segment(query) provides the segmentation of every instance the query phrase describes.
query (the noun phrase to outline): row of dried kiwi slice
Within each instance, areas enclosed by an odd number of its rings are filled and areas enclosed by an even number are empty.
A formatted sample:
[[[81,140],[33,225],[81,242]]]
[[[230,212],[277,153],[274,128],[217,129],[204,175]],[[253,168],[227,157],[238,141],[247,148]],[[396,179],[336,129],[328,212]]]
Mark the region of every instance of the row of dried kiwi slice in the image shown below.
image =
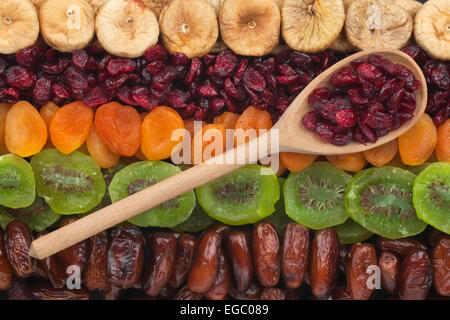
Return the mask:
[[[363,241],[374,233],[390,238],[401,238],[422,232],[428,223],[445,232],[450,233],[449,163],[435,163],[423,168],[417,176],[408,170],[391,167],[380,167],[363,170],[353,177],[327,162],[318,162],[297,173],[292,173],[285,179],[276,177],[270,169],[259,165],[248,165],[226,176],[170,200],[131,219],[130,222],[142,227],[165,227],[184,232],[196,232],[208,227],[216,220],[232,225],[250,224],[264,219],[273,223],[281,235],[288,223],[294,221],[312,229],[335,227],[343,243]],[[163,161],[142,161],[126,165],[122,163],[113,168],[102,171],[89,156],[76,152],[66,155],[54,149],[46,149],[32,158],[30,162],[14,155],[0,156],[0,225],[4,228],[11,219],[19,219],[28,223],[33,230],[41,231],[50,226],[59,219],[60,214],[87,214],[126,197],[180,172],[181,168]]]

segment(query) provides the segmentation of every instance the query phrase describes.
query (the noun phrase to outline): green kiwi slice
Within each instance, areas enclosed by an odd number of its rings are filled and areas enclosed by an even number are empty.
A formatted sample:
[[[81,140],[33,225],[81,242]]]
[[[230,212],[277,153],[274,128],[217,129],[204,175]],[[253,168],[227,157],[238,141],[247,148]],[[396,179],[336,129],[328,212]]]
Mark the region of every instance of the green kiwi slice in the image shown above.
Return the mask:
[[[142,190],[182,171],[177,166],[161,161],[141,161],[129,165],[123,169],[116,173],[109,186],[109,192],[112,202],[116,202]],[[194,191],[189,191],[141,214],[128,220],[131,223],[141,227],[149,227],[147,226],[173,228],[189,218],[195,206],[196,202]]]
[[[98,165],[88,156],[82,153],[76,151],[67,155],[62,153],[55,149],[46,149],[33,157],[30,163],[32,167],[36,178],[37,194],[42,197],[56,213],[67,215],[87,212],[97,206],[101,201],[105,193],[106,188],[102,173]]]
[[[29,206],[34,202],[36,196],[35,185],[35,180],[32,169],[29,163],[17,155],[11,154],[0,156],[0,205],[11,208],[21,208]]]
[[[247,165],[227,175],[200,187],[196,189],[197,198],[200,204],[207,214],[220,222],[231,225],[241,225],[254,223],[266,217],[275,211],[275,204],[280,196],[280,191],[278,181],[276,176],[270,168],[265,167],[258,165]]]
[[[290,174],[287,179],[284,186],[284,192],[286,212],[289,217],[298,223],[309,228],[317,230],[330,227],[344,223],[348,218],[344,205],[345,189],[352,177],[347,173],[326,162],[316,162],[307,168],[299,172]]]
[[[450,234],[450,163],[446,162],[437,162],[430,165],[418,175],[414,181],[413,192],[413,202],[419,218],[445,233]]]
[[[285,229],[289,223],[295,222],[287,216],[285,209],[283,193],[283,187],[286,179],[278,176],[278,180],[280,188],[280,199],[276,202],[275,207],[275,212],[262,220],[273,224],[281,240],[283,238]]]
[[[30,206],[25,208],[15,209],[4,208],[0,208],[0,225],[3,230],[5,230],[8,224],[14,220],[18,220],[24,222],[33,231],[40,232],[45,230],[59,220],[61,216],[53,211],[45,202],[42,198],[36,197],[34,203]]]
[[[417,215],[412,202],[412,193],[413,183],[416,176],[408,170],[387,166],[363,170],[354,176],[346,190],[345,205],[348,213],[353,220],[368,230],[372,232],[390,239],[395,239],[415,235],[423,231],[426,227],[426,223],[418,219]]]
[[[211,226],[215,221],[214,219],[207,214],[199,204],[197,204],[194,209],[191,215],[187,220],[176,226],[171,229],[177,232],[189,232],[193,233],[201,231]]]
[[[349,218],[343,224],[332,227],[338,233],[339,239],[341,244],[351,244],[361,242],[366,240],[374,234],[369,231],[354,221],[353,219]]]

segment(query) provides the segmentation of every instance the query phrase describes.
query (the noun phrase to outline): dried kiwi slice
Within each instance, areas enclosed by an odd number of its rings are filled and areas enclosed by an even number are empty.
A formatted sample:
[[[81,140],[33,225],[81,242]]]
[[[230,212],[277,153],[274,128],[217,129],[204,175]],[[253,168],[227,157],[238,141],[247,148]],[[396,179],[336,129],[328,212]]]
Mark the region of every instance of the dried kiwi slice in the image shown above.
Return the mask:
[[[32,169],[29,163],[17,155],[8,154],[6,155],[0,156],[0,205],[11,208],[21,208],[29,206],[34,202],[36,194],[35,189],[35,180]]]
[[[360,225],[350,218],[343,223],[343,224],[332,227],[338,233],[340,244],[351,244],[361,242],[366,240],[374,234]]]
[[[266,217],[275,211],[274,205],[280,196],[279,184],[276,176],[271,169],[257,165],[248,165],[225,176],[200,187],[196,189],[197,198],[200,204],[208,215],[221,222],[231,225],[242,225],[256,222]]]
[[[418,217],[436,228],[450,235],[450,163],[446,162],[438,162],[430,165],[418,175],[414,181],[413,192],[413,202],[417,212]]]
[[[395,239],[415,235],[421,232],[426,228],[426,224],[418,218],[412,202],[412,189],[414,180],[416,176],[407,170],[393,167],[386,166],[363,170],[354,176],[346,190],[345,205],[348,213],[353,220],[368,230],[372,232],[390,239]]]
[[[105,182],[99,166],[88,156],[76,151],[70,154],[66,155],[55,149],[46,149],[33,157],[30,163],[33,169],[35,175],[36,181],[37,194],[42,197],[56,213],[67,215],[87,212],[97,206],[101,201],[105,193]]]
[[[33,231],[40,232],[45,230],[59,220],[61,216],[53,211],[45,202],[42,198],[36,197],[34,203],[30,206],[26,208],[16,209],[0,208],[0,225],[3,230],[5,230],[7,225],[14,220],[18,220],[23,222],[27,224],[29,228]]]
[[[274,226],[281,240],[283,238],[285,229],[289,223],[295,222],[287,216],[284,203],[283,191],[283,187],[286,180],[285,178],[278,177],[278,180],[280,188],[280,199],[276,202],[275,207],[275,212],[262,220],[264,221],[271,222]]]
[[[155,184],[171,176],[181,172],[180,168],[171,164],[160,161],[141,161],[129,165],[123,169],[116,173],[109,186],[109,191],[112,202],[116,202]],[[156,207],[146,211],[138,216],[132,218],[128,221],[138,226],[145,227],[151,226],[156,227],[166,227],[170,228],[175,227],[189,218],[196,204],[195,195],[193,191],[189,191]]]
[[[176,226],[171,229],[177,232],[189,232],[194,233],[206,229],[212,225],[216,221],[207,214],[199,204],[197,204],[194,209],[191,215],[187,220]]]
[[[344,223],[348,219],[348,215],[345,210],[344,204],[345,188],[351,179],[350,175],[326,162],[316,162],[307,168],[297,173],[291,173],[288,177],[284,186],[284,192],[286,211],[288,216],[298,223],[312,229],[321,229],[326,228]]]

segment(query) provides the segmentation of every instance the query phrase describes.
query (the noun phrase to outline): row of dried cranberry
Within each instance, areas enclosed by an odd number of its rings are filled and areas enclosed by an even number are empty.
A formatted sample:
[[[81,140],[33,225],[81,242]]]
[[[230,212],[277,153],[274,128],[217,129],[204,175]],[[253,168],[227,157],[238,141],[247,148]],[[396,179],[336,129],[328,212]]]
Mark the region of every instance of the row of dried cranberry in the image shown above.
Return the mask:
[[[379,237],[368,243],[349,246],[340,245],[337,233],[332,229],[325,229],[313,233],[303,226],[293,223],[288,225],[281,240],[274,226],[266,221],[252,226],[236,228],[217,223],[199,236],[171,232],[142,230],[132,225],[124,225],[109,232],[105,231],[43,260],[36,261],[27,254],[32,238],[31,232],[23,222],[13,221],[7,226],[5,234],[0,237],[0,287],[9,299],[87,299],[92,298],[117,299],[121,298],[172,299],[206,299],[220,300],[229,297],[237,299],[298,299],[303,298],[326,299],[361,299],[377,298],[424,299],[434,295],[450,296],[450,281],[448,275],[450,260],[450,237],[436,230],[432,230],[427,241],[429,246],[414,238],[391,240]],[[67,283],[76,284],[76,271],[84,287],[70,290]],[[381,279],[382,290],[375,290],[377,278]],[[375,274],[372,288],[368,285],[370,276]],[[77,219],[71,218],[63,221],[63,226]],[[380,274],[376,275],[378,265]]]

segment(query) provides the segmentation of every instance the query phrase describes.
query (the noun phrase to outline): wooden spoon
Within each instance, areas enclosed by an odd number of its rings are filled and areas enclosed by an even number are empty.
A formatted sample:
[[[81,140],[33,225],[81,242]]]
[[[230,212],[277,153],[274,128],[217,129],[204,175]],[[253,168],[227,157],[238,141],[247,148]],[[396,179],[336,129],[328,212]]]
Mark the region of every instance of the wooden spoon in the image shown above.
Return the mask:
[[[401,51],[385,49],[373,49],[356,53],[340,61],[316,77],[298,96],[271,130],[246,144],[241,145],[234,149],[180,173],[87,216],[33,241],[28,254],[36,258],[42,259],[116,225],[177,196],[236,170],[248,163],[252,163],[273,153],[284,152],[292,152],[325,155],[335,155],[359,152],[373,148],[395,139],[413,126],[425,110],[427,102],[427,90],[425,78],[420,68],[411,57]],[[413,119],[405,123],[398,129],[378,139],[376,143],[362,144],[354,141],[344,146],[336,146],[325,142],[318,138],[315,133],[305,128],[301,122],[304,115],[311,110],[307,100],[309,94],[318,87],[330,86],[329,79],[334,73],[354,60],[366,58],[369,54],[377,54],[383,56],[393,62],[401,64],[407,67],[421,84],[420,88],[416,92],[416,108]],[[241,155],[240,163],[235,161]]]

